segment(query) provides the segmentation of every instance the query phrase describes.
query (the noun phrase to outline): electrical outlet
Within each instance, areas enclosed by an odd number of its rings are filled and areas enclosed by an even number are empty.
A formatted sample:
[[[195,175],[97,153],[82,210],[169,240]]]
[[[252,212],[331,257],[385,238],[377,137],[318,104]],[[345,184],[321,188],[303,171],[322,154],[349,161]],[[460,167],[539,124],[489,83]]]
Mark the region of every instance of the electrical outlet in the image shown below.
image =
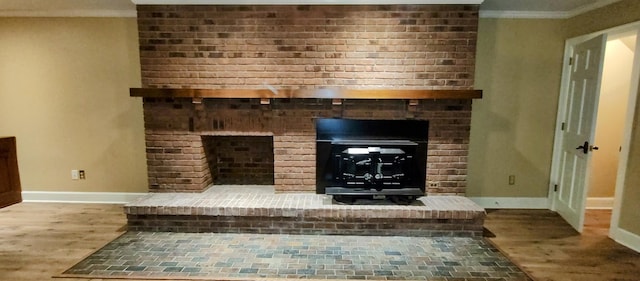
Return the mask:
[[[83,180],[86,179],[85,172],[84,170],[79,170],[79,179]]]
[[[508,180],[508,184],[511,185],[515,185],[515,175],[509,175]]]
[[[71,170],[71,176],[72,180],[76,180],[80,179],[80,177],[79,170]]]
[[[439,187],[439,182],[431,181],[429,182],[428,183],[428,187],[435,188]]]

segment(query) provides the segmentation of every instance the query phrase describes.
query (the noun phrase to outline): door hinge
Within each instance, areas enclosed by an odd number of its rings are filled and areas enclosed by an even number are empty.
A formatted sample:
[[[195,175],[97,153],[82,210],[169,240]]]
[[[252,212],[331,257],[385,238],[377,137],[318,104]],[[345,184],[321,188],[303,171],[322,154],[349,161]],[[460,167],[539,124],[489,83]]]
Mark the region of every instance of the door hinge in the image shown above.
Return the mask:
[[[558,184],[554,185],[554,192],[557,192],[558,190],[558,185],[556,185]]]
[[[565,129],[565,127],[566,123],[564,122],[562,122],[561,126],[561,130],[564,131]]]
[[[573,63],[573,57],[570,57],[569,60],[569,65],[572,65]]]

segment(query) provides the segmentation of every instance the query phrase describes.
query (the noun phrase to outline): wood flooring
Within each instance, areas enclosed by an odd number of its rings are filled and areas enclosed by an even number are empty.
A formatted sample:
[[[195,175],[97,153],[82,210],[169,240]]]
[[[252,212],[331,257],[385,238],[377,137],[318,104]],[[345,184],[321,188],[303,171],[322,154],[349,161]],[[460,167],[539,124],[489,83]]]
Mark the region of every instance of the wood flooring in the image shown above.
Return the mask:
[[[584,234],[579,235],[554,212],[539,210],[489,210],[485,225],[487,229],[497,236],[490,239],[526,271],[537,280],[640,280],[640,254],[617,244],[607,237],[608,223],[610,212],[604,211],[589,211]],[[52,278],[123,233],[125,229],[126,221],[121,205],[30,203],[20,203],[0,210],[0,281],[14,281],[35,280],[82,281],[90,280],[99,281],[103,279],[80,279]]]
[[[497,236],[489,239],[509,257],[536,280],[577,280],[581,281],[600,280],[640,280],[640,254],[623,246],[618,244],[608,237],[609,223],[611,211],[603,210],[587,210],[584,232],[581,236],[557,214],[547,210],[487,210],[488,215],[484,226]]]

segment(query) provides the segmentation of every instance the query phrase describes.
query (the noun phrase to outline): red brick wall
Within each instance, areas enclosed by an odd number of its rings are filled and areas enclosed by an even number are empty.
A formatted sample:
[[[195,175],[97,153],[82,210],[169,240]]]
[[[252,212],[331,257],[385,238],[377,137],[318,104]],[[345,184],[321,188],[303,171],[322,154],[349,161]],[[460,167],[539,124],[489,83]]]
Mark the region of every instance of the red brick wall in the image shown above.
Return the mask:
[[[138,6],[138,18],[142,72],[142,82],[145,87],[190,88],[260,88],[267,84],[280,88],[313,88],[319,86],[347,86],[351,88],[363,88],[472,89],[473,83],[478,17],[478,7],[474,5],[383,5],[379,6]]]
[[[473,89],[473,82],[478,16],[478,7],[474,5],[382,5],[378,6],[138,6],[138,18],[143,88],[266,88],[265,84],[281,89],[340,87],[355,89],[377,88],[396,89]],[[466,186],[466,172],[471,106],[471,100],[422,100],[418,106],[409,106],[406,100],[345,100],[342,105],[332,105],[330,100],[308,99],[273,99],[270,105],[260,105],[259,100],[237,99],[206,99],[199,105],[185,99],[146,99],[144,105],[150,191],[201,191],[213,182],[201,139],[201,135],[273,135],[274,169],[274,182],[277,191],[315,191],[315,138],[314,117],[337,117],[367,119],[421,119],[430,121],[427,181],[437,182],[437,186],[427,187],[430,194],[463,194]]]

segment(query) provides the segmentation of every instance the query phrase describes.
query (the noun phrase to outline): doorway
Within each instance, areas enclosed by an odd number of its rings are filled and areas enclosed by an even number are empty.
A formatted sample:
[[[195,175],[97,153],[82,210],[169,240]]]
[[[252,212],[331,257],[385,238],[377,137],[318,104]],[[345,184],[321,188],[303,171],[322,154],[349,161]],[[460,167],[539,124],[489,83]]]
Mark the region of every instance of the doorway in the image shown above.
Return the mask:
[[[565,51],[566,64],[563,70],[562,86],[558,111],[557,126],[549,195],[551,209],[558,212],[577,230],[581,233],[584,223],[585,209],[612,209],[610,234],[617,230],[624,177],[640,73],[640,59],[637,42],[640,29],[640,22],[638,22],[567,40]],[[576,79],[574,74],[580,58],[579,50],[588,42],[597,41],[598,38],[605,38],[591,58],[587,52],[586,60],[600,61],[593,66],[600,69],[598,76],[587,76],[596,78],[597,83],[582,83],[582,78]],[[575,108],[582,108],[588,104],[595,104],[593,108],[594,122],[580,131],[583,139],[567,143],[565,125],[570,128],[571,122],[567,118]],[[566,165],[566,151],[572,151],[577,147],[583,154],[584,165]],[[583,88],[598,89],[589,94],[590,99],[575,99],[578,85],[583,93]],[[570,209],[574,212],[569,214],[566,209]]]
[[[622,148],[628,102],[631,89],[632,74],[637,38],[637,31],[610,34],[606,44],[599,100],[598,104],[594,143],[598,145],[598,151],[592,155],[592,160],[587,189],[587,196],[585,217],[585,225],[596,224],[608,230],[610,226],[611,214],[614,204],[616,180]]]
[[[633,31],[609,35],[606,45],[599,101],[598,104],[594,143],[598,146],[598,151],[592,155],[592,160],[586,204],[586,209],[612,209],[614,201],[616,178],[618,170],[619,156],[623,140],[625,120],[631,86],[634,54],[637,36],[637,32]]]

